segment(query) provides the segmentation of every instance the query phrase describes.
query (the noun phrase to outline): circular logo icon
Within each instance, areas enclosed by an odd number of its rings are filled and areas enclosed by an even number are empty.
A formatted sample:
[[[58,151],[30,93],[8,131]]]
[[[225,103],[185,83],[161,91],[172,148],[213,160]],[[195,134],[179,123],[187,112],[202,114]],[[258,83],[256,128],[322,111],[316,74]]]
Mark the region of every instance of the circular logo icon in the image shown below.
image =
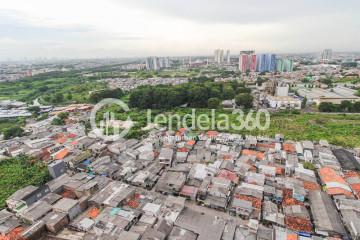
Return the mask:
[[[98,124],[96,121],[96,117],[98,113],[104,106],[109,105],[116,105],[120,107],[123,111],[128,112],[129,108],[127,104],[122,101],[118,99],[110,98],[106,98],[97,103],[92,110],[90,116],[90,122],[93,133],[98,137],[106,141],[115,141],[125,137],[133,125],[132,119],[128,116],[126,121],[116,120],[114,112],[108,111],[104,112],[102,118]]]

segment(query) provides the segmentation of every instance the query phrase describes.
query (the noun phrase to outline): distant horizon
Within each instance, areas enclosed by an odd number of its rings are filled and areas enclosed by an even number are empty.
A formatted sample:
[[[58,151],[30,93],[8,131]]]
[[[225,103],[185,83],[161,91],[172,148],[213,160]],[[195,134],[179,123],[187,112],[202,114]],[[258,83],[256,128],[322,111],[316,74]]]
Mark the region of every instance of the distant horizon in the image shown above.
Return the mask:
[[[197,55],[155,55],[124,57],[106,57],[108,56],[100,57],[42,57],[26,58],[10,59],[12,58],[2,59],[0,57],[0,63],[12,62],[35,61],[66,61],[87,60],[118,60],[116,59],[123,60],[130,60],[132,59],[137,60],[144,59],[148,57],[158,57],[181,58],[186,58],[190,57],[199,58],[214,58],[214,54],[202,55]],[[268,51],[256,52],[255,50],[255,54],[263,54],[270,53],[280,55],[311,55],[315,56],[320,54],[323,49],[321,51],[313,52],[272,52]],[[333,54],[359,54],[360,56],[360,51],[334,51],[333,49]],[[233,58],[238,57],[240,53],[238,50],[238,54],[234,54],[230,49],[230,56]],[[226,50],[228,49],[223,49]]]
[[[216,48],[231,49],[233,53],[245,49],[254,49],[258,52],[284,53],[306,53],[319,52],[323,49],[330,48],[340,52],[359,51],[360,33],[360,18],[358,14],[360,0],[335,1],[319,0],[315,1],[307,0],[298,1],[276,0],[271,1],[263,0],[151,0],[75,0],[52,0],[5,0],[0,3],[0,58],[4,59],[64,58],[98,58],[160,56],[169,56],[210,55]]]

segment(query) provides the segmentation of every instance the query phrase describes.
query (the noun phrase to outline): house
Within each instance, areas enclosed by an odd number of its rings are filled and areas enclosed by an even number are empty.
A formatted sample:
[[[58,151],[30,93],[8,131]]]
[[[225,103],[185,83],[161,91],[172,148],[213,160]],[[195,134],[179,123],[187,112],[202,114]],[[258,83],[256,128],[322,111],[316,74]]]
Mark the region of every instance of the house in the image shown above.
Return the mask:
[[[89,199],[89,204],[91,205],[102,206],[117,207],[131,199],[134,195],[135,193],[135,189],[126,184],[125,184],[121,182],[113,181],[115,182],[111,182],[94,195]]]
[[[283,226],[281,227],[285,226],[285,216],[281,213],[280,213],[278,208],[276,204],[270,201],[264,201],[262,205],[262,220],[267,223],[271,223],[272,225]]]
[[[326,187],[326,192],[330,195],[343,195],[349,197],[353,197],[352,191],[348,184],[342,176],[337,172],[333,169],[329,167],[324,167],[319,170],[319,175],[322,182]]]
[[[46,185],[45,185],[41,187],[37,187],[30,185],[26,187],[18,190],[9,197],[6,201],[8,208],[15,212],[19,211],[23,208],[25,208],[31,205],[39,200],[47,194],[50,193],[50,188]]]
[[[171,166],[173,158],[174,152],[174,150],[170,148],[162,148],[161,150],[158,158],[160,163],[166,165]]]
[[[341,221],[340,217],[332,200],[328,194],[324,192],[320,191],[310,191],[308,197],[310,202],[311,212],[314,220],[315,230],[316,233],[323,236],[335,237],[339,237],[346,236],[346,231]]]
[[[66,172],[66,166],[64,161],[60,160],[56,160],[48,164],[48,169],[51,176],[54,179],[60,176]]]
[[[164,193],[177,194],[180,192],[186,181],[186,174],[182,172],[166,171],[160,178],[157,183],[155,187],[156,191]]]
[[[340,211],[342,220],[343,221],[346,228],[347,228],[351,235],[352,239],[359,239],[360,237],[360,218],[359,214],[358,209],[360,209],[360,201],[356,200],[344,199],[339,199],[337,203],[337,206]]]
[[[168,237],[168,240],[196,240],[198,235],[193,232],[179,227],[175,226],[172,230]]]
[[[232,215],[241,217],[241,218],[246,220],[249,219],[253,211],[252,202],[250,201],[243,200],[235,197],[231,202],[230,204],[229,211]]]
[[[226,221],[221,218],[207,214],[203,214],[195,211],[188,208],[185,208],[181,213],[177,219],[174,224],[175,226],[192,232],[198,235],[197,240],[221,240],[226,223]]]
[[[82,211],[79,204],[79,201],[77,200],[72,199],[68,198],[64,198],[60,200],[53,206],[53,210],[54,212],[63,213],[67,215],[70,221],[72,220],[79,215]]]
[[[34,224],[34,223],[42,218],[49,212],[52,210],[52,206],[46,202],[42,201],[39,201],[35,203],[21,212],[19,214],[20,218],[25,222],[30,224]]]
[[[227,179],[218,177],[210,177],[203,181],[203,182],[199,189],[199,196],[198,200],[200,200],[204,205],[209,207],[212,208],[223,210],[225,211],[230,200],[230,198],[231,192],[234,186],[235,185],[231,182],[232,181]]]

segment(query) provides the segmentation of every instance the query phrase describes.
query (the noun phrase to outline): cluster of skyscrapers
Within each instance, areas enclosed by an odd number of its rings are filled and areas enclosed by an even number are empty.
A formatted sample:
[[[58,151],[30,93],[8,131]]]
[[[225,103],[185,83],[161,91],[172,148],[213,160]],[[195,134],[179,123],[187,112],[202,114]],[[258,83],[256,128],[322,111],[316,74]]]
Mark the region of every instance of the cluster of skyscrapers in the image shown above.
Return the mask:
[[[251,50],[249,51],[241,51],[239,58],[239,69],[242,73],[251,72],[276,72],[274,71],[283,72],[289,72],[293,70],[293,61],[289,59],[279,58],[274,54],[255,54],[255,51]]]
[[[332,49],[324,49],[321,54],[321,60],[331,60],[332,58]]]
[[[221,63],[225,63],[223,62],[230,63],[230,50],[226,50],[226,52],[224,55],[224,50],[222,49],[216,49],[214,52],[214,60],[215,62],[220,64]]]
[[[159,57],[154,56],[146,58],[146,69],[149,70],[154,70],[156,71],[164,68],[168,68],[171,66],[170,61],[171,60],[167,57],[163,57],[161,58]]]

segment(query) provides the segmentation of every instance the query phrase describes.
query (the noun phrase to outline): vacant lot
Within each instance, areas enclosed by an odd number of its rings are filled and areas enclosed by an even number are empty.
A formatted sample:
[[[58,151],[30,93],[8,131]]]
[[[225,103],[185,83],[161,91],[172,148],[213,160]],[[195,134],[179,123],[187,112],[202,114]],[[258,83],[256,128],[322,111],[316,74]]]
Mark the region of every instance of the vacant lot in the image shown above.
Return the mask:
[[[243,134],[274,136],[275,134],[280,133],[284,134],[286,139],[297,140],[313,140],[317,141],[321,139],[327,139],[330,143],[342,146],[351,147],[360,147],[360,115],[329,114],[313,113],[304,113],[300,114],[286,113],[271,113],[270,127],[264,131],[257,129],[249,131],[250,130],[234,130],[230,129],[228,132]],[[231,122],[236,122],[237,115],[234,115],[227,111],[220,110],[216,112],[216,127],[221,118],[219,118],[219,114],[227,114]],[[178,109],[174,111],[168,112],[166,114],[177,113],[182,116],[191,113],[191,109]],[[197,110],[197,114],[204,113],[211,117],[210,110],[200,109],[202,110]],[[264,122],[264,116],[260,121]]]
[[[49,177],[47,167],[43,163],[29,157],[21,156],[22,157],[11,158],[0,162],[0,210],[5,206],[5,200],[12,194],[17,190],[26,186],[31,185],[39,186],[49,180]]]

